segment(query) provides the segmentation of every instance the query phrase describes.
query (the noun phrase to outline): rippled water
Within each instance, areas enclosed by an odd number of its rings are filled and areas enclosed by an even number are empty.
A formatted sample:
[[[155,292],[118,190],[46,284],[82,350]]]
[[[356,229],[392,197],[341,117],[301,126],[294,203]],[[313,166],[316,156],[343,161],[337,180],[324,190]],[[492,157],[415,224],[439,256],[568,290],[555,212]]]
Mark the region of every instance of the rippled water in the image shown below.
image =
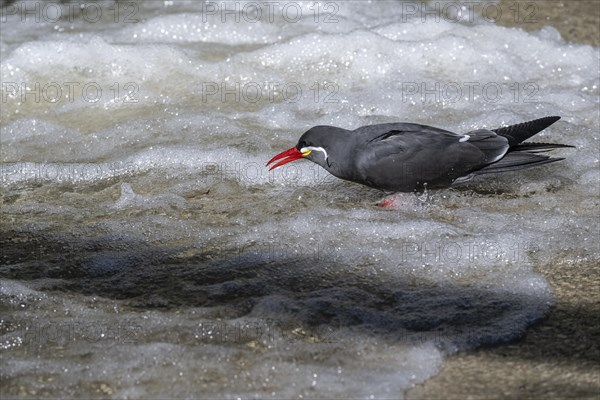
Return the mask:
[[[2,9],[1,59],[2,263],[0,270],[2,394],[41,397],[391,398],[436,373],[448,352],[512,340],[545,314],[553,300],[548,284],[533,270],[565,258],[596,258],[594,238],[598,200],[598,48],[566,43],[552,27],[534,33],[500,27],[479,8],[456,15],[451,2],[439,2],[440,13],[420,14],[421,3],[375,2],[294,2],[275,5],[252,2],[161,2],[81,3],[79,8],[62,3],[17,2]],[[410,199],[401,209],[387,210],[374,206],[384,193],[335,179],[312,163],[299,161],[269,173],[263,164],[275,154],[294,145],[301,134],[313,125],[330,124],[352,129],[365,124],[401,121],[424,123],[458,132],[500,126],[550,115],[564,118],[538,136],[540,141],[574,144],[578,148],[554,151],[567,160],[547,166],[479,181],[464,187],[433,192],[429,200]]]

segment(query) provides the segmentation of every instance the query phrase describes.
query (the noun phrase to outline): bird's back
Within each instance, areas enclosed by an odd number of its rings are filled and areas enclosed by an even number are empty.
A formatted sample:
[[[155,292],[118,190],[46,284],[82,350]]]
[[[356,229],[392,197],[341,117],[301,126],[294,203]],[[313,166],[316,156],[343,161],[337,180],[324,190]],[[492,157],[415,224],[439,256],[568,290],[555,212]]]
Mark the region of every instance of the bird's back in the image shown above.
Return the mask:
[[[379,189],[394,191],[410,191],[422,189],[426,183],[429,188],[449,186],[456,179],[485,164],[486,155],[474,145],[467,143],[468,137],[430,126],[408,123],[390,123],[361,127],[353,132],[362,138],[355,148],[353,169],[357,173],[349,179]],[[502,143],[496,146],[501,147],[507,141],[502,138]],[[491,135],[496,136],[492,131]]]

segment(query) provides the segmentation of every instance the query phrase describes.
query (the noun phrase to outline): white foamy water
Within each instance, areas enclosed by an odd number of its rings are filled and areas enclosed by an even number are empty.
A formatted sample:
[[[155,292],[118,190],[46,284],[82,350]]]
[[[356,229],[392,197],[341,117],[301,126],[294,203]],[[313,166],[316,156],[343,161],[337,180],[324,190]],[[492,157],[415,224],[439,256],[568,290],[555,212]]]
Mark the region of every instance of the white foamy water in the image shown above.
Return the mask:
[[[19,2],[3,8],[0,44],[2,200],[1,333],[3,394],[42,397],[187,398],[401,398],[406,389],[436,374],[448,353],[514,340],[547,312],[552,302],[551,289],[535,268],[575,259],[597,260],[598,154],[598,48],[566,43],[552,27],[533,32],[501,27],[478,14],[457,18],[448,2],[439,3],[451,16],[419,16],[419,3],[375,2],[290,2],[273,6],[252,2],[223,3],[169,2],[82,3],[79,9],[60,3]],[[577,146],[554,152],[567,160],[543,167],[478,181],[461,188],[433,192],[428,202],[410,198],[402,209],[386,210],[374,206],[384,193],[335,179],[312,163],[300,161],[268,173],[263,164],[274,155],[294,145],[302,132],[319,123],[355,128],[365,124],[404,121],[429,124],[458,132],[500,126],[551,115],[563,117],[536,140]]]

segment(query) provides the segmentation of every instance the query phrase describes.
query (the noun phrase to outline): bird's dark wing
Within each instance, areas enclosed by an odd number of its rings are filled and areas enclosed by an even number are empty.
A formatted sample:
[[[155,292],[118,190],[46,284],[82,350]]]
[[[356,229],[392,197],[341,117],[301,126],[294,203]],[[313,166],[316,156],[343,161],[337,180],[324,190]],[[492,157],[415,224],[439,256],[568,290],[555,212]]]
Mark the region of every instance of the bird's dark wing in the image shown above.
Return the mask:
[[[554,162],[564,160],[564,158],[552,158],[547,156],[524,151],[525,152],[516,151],[507,153],[502,159],[496,162],[474,172],[475,175],[513,171]]]
[[[465,142],[476,147],[484,154],[485,159],[483,164],[487,164],[495,162],[501,159],[506,154],[510,147],[508,139],[499,135],[492,131],[484,129],[478,129],[480,130],[471,131],[462,136],[467,138]]]
[[[355,155],[356,169],[359,175],[358,180],[352,179],[380,189],[395,191],[411,191],[422,188],[426,182],[428,188],[445,187],[451,185],[453,181],[500,159],[508,149],[508,140],[488,130],[480,130],[461,135],[435,128],[412,124],[388,124],[392,125],[409,125],[410,130],[394,130],[372,134],[357,147]]]
[[[370,125],[361,127],[353,131],[354,135],[359,135],[369,142],[373,142],[377,140],[382,140],[392,136],[409,132],[419,132],[425,134],[438,134],[442,135],[444,134],[452,136],[461,136],[449,131],[430,126],[412,123],[387,123],[383,124]]]

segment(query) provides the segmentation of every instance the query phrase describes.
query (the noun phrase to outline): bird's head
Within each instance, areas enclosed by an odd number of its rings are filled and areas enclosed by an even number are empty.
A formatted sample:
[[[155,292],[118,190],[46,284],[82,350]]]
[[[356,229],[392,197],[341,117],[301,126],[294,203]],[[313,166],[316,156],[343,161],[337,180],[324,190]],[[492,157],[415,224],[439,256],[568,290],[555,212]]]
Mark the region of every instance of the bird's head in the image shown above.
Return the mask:
[[[300,138],[296,146],[277,155],[270,160],[266,165],[277,162],[271,166],[269,170],[272,170],[297,159],[305,158],[327,169],[331,168],[331,162],[328,151],[332,148],[330,145],[334,139],[333,130],[338,128],[327,126],[315,126],[304,133]]]

